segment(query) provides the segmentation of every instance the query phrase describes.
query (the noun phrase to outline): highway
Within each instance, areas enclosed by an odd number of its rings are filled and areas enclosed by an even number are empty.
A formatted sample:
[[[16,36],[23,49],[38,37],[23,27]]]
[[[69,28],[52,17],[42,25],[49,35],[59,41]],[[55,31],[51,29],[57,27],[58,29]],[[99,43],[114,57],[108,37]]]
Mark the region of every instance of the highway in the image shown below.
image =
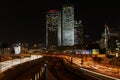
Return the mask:
[[[44,61],[41,63],[38,64],[41,65],[44,63],[48,64],[47,65],[48,73],[51,73],[46,75],[50,75],[45,79],[50,80],[51,80],[50,77],[53,76],[54,78],[54,80],[91,80],[91,79],[88,78],[92,78],[92,80],[115,80],[120,80],[120,79],[112,77],[93,71],[95,70],[90,70],[86,68],[85,67],[85,66],[78,65],[81,63],[77,61],[77,60],[81,61],[79,59],[73,58],[73,64],[71,65],[69,58],[69,56],[66,56],[62,55],[62,57],[57,55],[52,56],[48,55],[50,56],[44,55],[48,57],[45,57],[45,61]],[[38,58],[39,59],[44,57],[40,55],[31,55],[31,57],[26,57],[21,59],[17,59],[5,61],[0,63],[1,67],[0,65],[1,68],[0,73],[3,73],[15,66],[21,64],[25,63],[26,62],[30,62],[34,60],[35,62]],[[37,73],[34,72],[34,68],[32,69],[33,65],[30,69],[30,66],[29,69],[31,70],[33,71],[31,71],[29,72],[29,70],[27,71],[23,70],[25,71],[21,72],[20,73],[24,74],[18,77],[19,74],[15,75],[15,79],[13,80],[23,80],[20,77],[24,78],[22,77],[29,78],[25,80],[35,80],[31,78],[33,77],[32,76]],[[28,75],[30,76],[27,76],[27,73],[30,73],[30,72],[31,72],[31,73],[31,74]],[[41,68],[39,65],[38,69],[38,71],[40,67]],[[37,65],[36,63],[36,66],[33,67],[36,67]],[[31,65],[31,63],[28,64]],[[67,66],[64,65],[68,64],[67,65]],[[67,60],[67,64],[66,62]],[[76,67],[77,65],[77,69]],[[33,72],[33,75],[32,73],[32,72]],[[69,69],[70,68],[72,69]]]
[[[46,67],[47,71],[47,75],[46,77],[43,71],[43,75],[40,77],[36,79],[34,78],[36,77],[35,74],[37,74],[40,70],[40,65],[39,67],[35,67],[39,65],[37,65],[33,68],[30,68],[32,69],[24,73],[15,80],[26,80],[24,79],[29,80],[40,80],[38,79],[43,80],[86,80],[81,76],[77,75],[71,72],[64,67],[63,60],[61,58],[51,57],[45,57],[45,58],[44,62],[40,63],[42,64],[41,69],[44,65],[43,64],[43,63],[48,65]],[[36,71],[37,70],[39,71]]]
[[[91,61],[92,64],[87,65],[88,61],[84,61],[84,64],[83,65],[79,64],[81,63],[81,59],[79,58],[74,57],[73,60],[73,62],[76,66],[77,64],[78,69],[80,70],[85,74],[93,77],[97,79],[103,80],[107,80],[105,79],[110,80],[120,80],[117,75],[117,78],[116,76],[115,78],[116,74],[118,75],[118,73],[114,73],[113,72],[114,68],[107,67],[103,65],[94,63],[95,62]],[[70,58],[68,57],[66,57],[66,61],[67,59],[70,63]]]
[[[80,71],[84,74],[92,77],[97,79],[98,80],[119,80],[116,78],[105,75],[92,71],[89,70],[84,68],[80,68]]]

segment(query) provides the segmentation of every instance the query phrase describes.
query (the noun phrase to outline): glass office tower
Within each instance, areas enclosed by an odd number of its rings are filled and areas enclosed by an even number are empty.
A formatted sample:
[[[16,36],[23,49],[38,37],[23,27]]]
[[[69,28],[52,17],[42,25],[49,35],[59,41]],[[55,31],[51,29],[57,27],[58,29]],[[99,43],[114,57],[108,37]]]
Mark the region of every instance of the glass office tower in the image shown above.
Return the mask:
[[[74,46],[74,7],[71,5],[65,5],[64,7],[63,5],[62,14],[62,46]]]
[[[79,44],[80,45],[84,44],[83,43],[83,30],[82,21],[75,21],[74,24],[74,44],[77,45]]]
[[[59,11],[53,10],[49,10],[46,15],[46,46],[61,46],[61,12]]]

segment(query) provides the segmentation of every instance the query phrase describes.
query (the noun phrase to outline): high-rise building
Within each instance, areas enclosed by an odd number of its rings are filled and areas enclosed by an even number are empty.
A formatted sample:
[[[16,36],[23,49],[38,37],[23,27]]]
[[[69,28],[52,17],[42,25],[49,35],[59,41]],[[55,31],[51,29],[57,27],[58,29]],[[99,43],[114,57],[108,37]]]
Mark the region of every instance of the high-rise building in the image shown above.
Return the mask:
[[[101,45],[100,47],[102,48],[106,48],[104,49],[108,50],[108,41],[110,36],[110,32],[108,26],[105,24],[104,32],[101,37],[102,37],[100,41]]]
[[[62,14],[62,46],[74,46],[74,7],[71,5],[65,5],[64,7],[63,5]]]
[[[53,10],[49,10],[46,15],[46,46],[61,46],[61,12],[59,11]]]
[[[83,44],[83,30],[82,21],[75,21],[74,24],[74,44],[76,45],[80,44],[79,45]]]
[[[118,46],[116,45],[116,40],[119,42],[120,41],[120,33],[119,30],[116,30],[114,28],[109,28],[109,29],[105,27],[105,32],[102,33],[101,38],[99,43],[100,44],[100,48],[104,49],[105,48],[107,52],[111,53],[110,52],[115,52],[116,51],[116,47]],[[109,52],[109,51],[111,51]]]

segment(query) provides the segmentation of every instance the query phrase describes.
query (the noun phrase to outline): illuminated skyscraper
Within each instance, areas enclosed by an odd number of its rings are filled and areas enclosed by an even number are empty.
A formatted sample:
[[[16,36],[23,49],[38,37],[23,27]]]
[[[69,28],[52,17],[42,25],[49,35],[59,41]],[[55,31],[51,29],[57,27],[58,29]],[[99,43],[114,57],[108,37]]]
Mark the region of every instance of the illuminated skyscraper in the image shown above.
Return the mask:
[[[74,7],[70,5],[65,5],[64,7],[63,5],[62,14],[62,46],[74,46]]]
[[[79,44],[79,45],[83,44],[83,29],[82,22],[80,21],[75,21],[74,24],[74,43],[75,45]]]
[[[54,10],[50,10],[47,12],[46,19],[46,46],[61,46],[61,12]]]

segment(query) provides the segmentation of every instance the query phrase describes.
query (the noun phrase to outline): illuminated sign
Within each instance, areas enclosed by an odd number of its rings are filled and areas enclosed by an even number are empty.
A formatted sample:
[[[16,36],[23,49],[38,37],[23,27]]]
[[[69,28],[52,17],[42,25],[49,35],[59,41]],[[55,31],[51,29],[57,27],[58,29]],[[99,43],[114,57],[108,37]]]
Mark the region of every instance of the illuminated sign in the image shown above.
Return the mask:
[[[49,12],[53,13],[57,11],[53,9],[52,9],[47,12]]]
[[[92,49],[92,54],[99,54],[99,49]]]
[[[75,53],[78,54],[92,54],[92,50],[75,50]]]

